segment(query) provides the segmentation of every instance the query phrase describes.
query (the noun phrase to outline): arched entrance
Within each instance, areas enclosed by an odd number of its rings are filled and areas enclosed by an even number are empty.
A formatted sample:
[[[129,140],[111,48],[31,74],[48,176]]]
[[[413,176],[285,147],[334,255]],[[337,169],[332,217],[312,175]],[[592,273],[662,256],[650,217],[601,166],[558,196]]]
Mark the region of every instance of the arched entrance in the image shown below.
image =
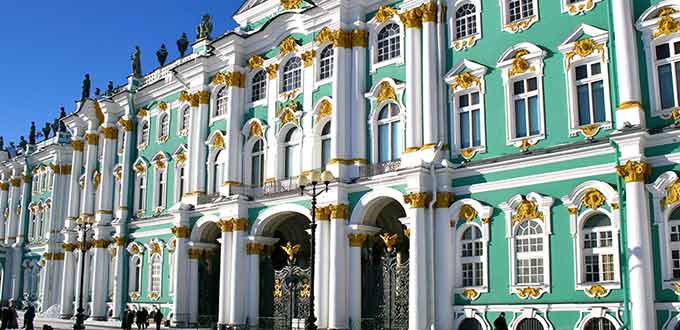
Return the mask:
[[[378,234],[369,237],[362,248],[361,257],[362,280],[361,287],[361,330],[385,329],[390,330],[403,330],[408,329],[409,283],[409,231],[401,220],[407,216],[404,208],[400,202],[390,197],[380,197],[367,204],[365,215],[361,224],[374,227],[379,230]]]
[[[295,211],[284,211],[271,216],[260,223],[261,227],[257,228],[258,235],[277,239],[268,252],[260,261],[260,292],[269,294],[262,294],[260,298],[258,323],[260,328],[282,330],[304,328],[304,320],[309,313],[310,265],[309,261],[311,252],[309,231],[310,221],[306,215]]]
[[[217,239],[221,237],[221,232],[218,226],[215,222],[210,221],[201,225],[199,239],[197,245],[203,250],[202,257],[198,259],[198,291],[199,295],[198,304],[198,322],[199,326],[212,326],[216,324],[219,309],[220,257],[220,245]]]

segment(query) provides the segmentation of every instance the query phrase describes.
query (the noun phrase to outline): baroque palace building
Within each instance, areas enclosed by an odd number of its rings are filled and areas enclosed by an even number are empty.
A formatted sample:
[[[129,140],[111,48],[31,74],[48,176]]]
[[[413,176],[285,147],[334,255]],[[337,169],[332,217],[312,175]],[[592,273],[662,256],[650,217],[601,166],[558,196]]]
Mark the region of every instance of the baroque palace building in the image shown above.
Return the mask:
[[[45,317],[73,317],[83,276],[86,313],[94,320],[119,319],[124,308],[160,307],[175,327],[216,324],[239,328],[298,329],[313,294],[319,329],[488,330],[503,311],[511,330],[586,329],[680,330],[680,0],[633,0],[247,0],[234,15],[238,28],[211,38],[211,22],[205,17],[187,54],[144,75],[137,64],[127,83],[102,96],[84,97],[62,121],[67,129],[17,152],[0,151],[0,253],[2,298],[36,304]],[[317,200],[314,287],[309,287],[311,199],[299,193],[298,176],[317,176],[322,169],[332,172],[335,178]],[[78,223],[93,222],[85,241]]]

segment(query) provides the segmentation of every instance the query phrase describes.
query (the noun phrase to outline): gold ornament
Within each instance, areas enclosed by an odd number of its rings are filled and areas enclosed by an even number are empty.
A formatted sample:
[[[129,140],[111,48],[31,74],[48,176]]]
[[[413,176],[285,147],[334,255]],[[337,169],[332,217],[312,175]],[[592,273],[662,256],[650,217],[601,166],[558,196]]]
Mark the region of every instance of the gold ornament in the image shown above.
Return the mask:
[[[593,209],[597,209],[605,203],[606,199],[602,193],[596,189],[590,187],[585,193],[582,199],[582,205],[588,208]]]
[[[366,234],[356,233],[350,233],[352,234],[348,234],[348,236],[350,247],[361,247],[366,240],[367,239],[367,235]]]
[[[266,69],[268,75],[268,79],[271,80],[276,79],[277,77],[279,66],[278,64],[270,64]]]
[[[616,170],[618,176],[623,177],[625,182],[629,183],[632,182],[646,182],[651,174],[651,168],[648,163],[632,161],[629,160],[625,165],[617,166]]]
[[[480,78],[476,76],[469,72],[463,72],[463,73],[456,75],[454,78],[453,84],[451,86],[454,91],[458,88],[467,89],[475,85],[481,87]]]
[[[600,124],[592,124],[584,126],[581,129],[582,134],[587,138],[589,139],[594,137],[598,132],[600,128]]]
[[[474,289],[470,288],[463,290],[462,295],[464,297],[468,300],[471,301],[476,300],[480,295],[480,293]]]
[[[505,28],[510,30],[514,33],[525,30],[527,29],[532,21],[535,17],[536,16],[532,16],[530,17],[520,21],[518,21],[505,25]]]
[[[331,115],[332,113],[332,107],[331,103],[327,100],[323,100],[319,106],[319,113],[317,117],[317,123],[323,118],[324,118]]]
[[[608,290],[607,290],[602,286],[598,284],[596,284],[584,290],[588,296],[589,296],[593,298],[600,298],[604,297],[608,294]]]
[[[455,50],[459,51],[463,49],[467,49],[470,48],[475,45],[475,44],[477,40],[475,35],[462,39],[459,39],[455,41],[454,40],[453,46]]]
[[[661,201],[661,205],[666,206],[671,205],[679,201],[680,201],[680,180],[676,180],[675,182],[666,189],[666,197],[664,197]]]
[[[335,37],[332,31],[332,30],[327,27],[323,27],[318,33],[315,38],[315,41],[320,44],[331,42],[331,44],[334,40],[334,36]]]
[[[585,1],[580,3],[574,4],[570,4],[568,8],[568,11],[570,15],[575,15],[582,14],[593,9],[591,8],[594,8],[594,4],[593,0],[587,0]]]
[[[658,15],[659,20],[657,24],[657,30],[653,33],[652,38],[655,39],[659,37],[669,35],[680,31],[680,23],[676,22],[670,15],[676,13],[676,10],[670,7],[667,7],[659,10]]]
[[[311,51],[304,52],[301,56],[302,59],[304,64],[304,67],[309,67],[313,65],[314,60],[316,53],[314,50],[309,50]]]
[[[512,224],[526,220],[537,219],[543,221],[544,217],[542,213],[539,212],[538,207],[534,202],[525,199],[521,202],[516,211],[514,216],[512,218]]]
[[[522,49],[515,53],[511,68],[509,72],[509,77],[513,77],[513,76],[527,72],[529,70],[534,70],[534,68],[530,66],[529,62],[522,57],[530,53],[526,50]]]
[[[321,207],[316,209],[316,217],[318,221],[326,221],[330,220],[330,218],[331,212],[330,207]]]
[[[388,20],[392,18],[393,16],[397,14],[397,10],[391,7],[384,5],[380,5],[377,12],[375,16],[376,21],[379,23],[383,23]]]
[[[5,182],[0,182],[0,190],[4,191],[8,191],[9,189],[9,184]]]
[[[415,8],[399,15],[401,22],[408,28],[421,28],[423,19],[423,14],[421,8]]]
[[[394,89],[387,81],[383,81],[378,88],[378,94],[377,99],[378,103],[381,103],[388,100],[395,101],[396,101],[396,93]]]
[[[387,250],[387,252],[392,252],[393,248],[396,244],[398,240],[398,234],[393,234],[385,233],[379,236],[382,240],[386,246]]]
[[[148,112],[146,108],[142,107],[141,106],[138,110],[137,115],[138,118],[143,118],[147,116],[148,116]]]
[[[450,192],[438,192],[436,198],[435,207],[438,208],[448,208],[454,200],[455,198],[454,194]]]
[[[336,205],[329,205],[331,213],[330,218],[333,219],[346,219],[348,218],[349,210],[349,205],[343,204],[340,204]]]
[[[542,292],[542,288],[535,288],[528,287],[524,288],[516,288],[517,294],[521,299],[525,299],[530,298],[536,299],[540,296]]]
[[[280,56],[284,56],[297,51],[297,49],[298,45],[296,40],[292,37],[288,37],[283,40],[279,46]]]
[[[283,295],[282,286],[282,285],[279,279],[275,279],[274,281],[274,285],[273,296],[275,300],[277,300],[281,299]]]
[[[431,3],[426,3],[420,6],[420,7],[422,14],[422,21],[425,22],[436,22],[437,18],[438,7],[436,3],[434,2],[429,2]]]
[[[248,60],[248,65],[251,70],[254,70],[262,67],[264,63],[264,59],[256,54],[253,54]]]
[[[161,101],[158,106],[159,110],[164,111],[166,111],[168,108],[168,106],[166,102],[162,101]]]
[[[249,222],[247,218],[235,218],[231,220],[234,232],[235,231],[245,231],[247,228]]]
[[[605,59],[606,53],[604,44],[599,44],[594,42],[593,38],[589,38],[576,41],[574,45],[574,49],[570,52],[566,53],[567,67],[571,65],[574,57],[578,56],[584,58],[590,55],[596,51],[601,54],[602,61],[606,60]]]
[[[156,242],[152,242],[150,246],[150,254],[152,255],[156,255],[156,254],[160,255],[161,253],[161,248],[160,244]]]
[[[250,127],[249,137],[262,137],[263,135],[263,129],[261,125],[257,122],[253,122]]]
[[[102,135],[103,135],[105,139],[113,140],[117,139],[118,135],[118,131],[116,127],[102,127]]]
[[[336,48],[352,48],[352,33],[341,30],[339,30],[334,32],[334,36],[333,45]]]
[[[289,10],[298,9],[300,6],[302,2],[302,0],[280,0],[280,3],[284,10]]]
[[[469,222],[473,221],[477,216],[478,214],[476,210],[471,206],[467,204],[465,204],[461,206],[459,213],[459,219]]]
[[[281,246],[281,249],[288,255],[288,259],[291,263],[295,260],[295,256],[300,252],[301,246],[302,245],[298,244],[293,245],[289,240],[285,246]]]
[[[223,149],[225,145],[224,139],[222,135],[223,134],[217,133],[219,134],[216,134],[211,145],[211,148],[214,149]]]
[[[196,94],[198,95],[199,103],[205,105],[209,104],[210,98],[210,92],[208,91],[200,91]]]
[[[352,43],[353,47],[367,48],[368,44],[368,31],[366,30],[361,30],[357,29],[352,31]]]
[[[263,255],[265,246],[261,244],[255,243],[248,243],[246,246],[246,254],[249,255]]]
[[[94,146],[98,145],[99,141],[99,137],[97,134],[93,133],[87,133],[85,136],[85,140],[86,140],[88,145],[94,145]]]
[[[131,132],[133,128],[133,125],[132,120],[126,120],[122,118],[118,120],[118,125],[122,127],[124,131],[129,132]]]
[[[416,193],[411,193],[404,195],[404,202],[408,204],[410,204],[411,208],[423,208],[427,207],[427,204],[430,200],[430,194],[426,192],[414,192]]]
[[[186,239],[190,237],[190,228],[187,226],[176,226],[171,228],[171,231],[173,235],[177,238],[182,238]]]

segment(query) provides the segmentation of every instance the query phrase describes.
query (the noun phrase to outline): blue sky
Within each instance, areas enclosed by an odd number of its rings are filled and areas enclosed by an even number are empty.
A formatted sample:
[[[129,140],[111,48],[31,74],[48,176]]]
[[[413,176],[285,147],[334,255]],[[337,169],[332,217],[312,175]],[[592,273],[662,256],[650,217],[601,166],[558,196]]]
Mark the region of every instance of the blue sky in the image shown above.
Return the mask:
[[[165,43],[170,53],[167,63],[176,58],[178,53],[175,43],[182,32],[186,32],[192,42],[195,37],[195,28],[204,12],[211,15],[215,26],[213,36],[219,35],[236,26],[231,17],[242,0],[127,0],[92,1],[72,0],[46,1],[2,0],[3,7],[0,13],[0,71],[4,77],[0,81],[0,135],[5,137],[6,142],[18,140],[20,135],[27,135],[31,121],[36,121],[39,128],[58,115],[60,105],[66,107],[68,113],[74,111],[75,101],[80,95],[81,82],[85,73],[91,73],[93,92],[96,86],[104,90],[110,79],[117,85],[125,82],[131,70],[129,59],[135,45],[139,45],[142,52],[142,68],[146,74],[158,65],[155,54],[161,43]]]

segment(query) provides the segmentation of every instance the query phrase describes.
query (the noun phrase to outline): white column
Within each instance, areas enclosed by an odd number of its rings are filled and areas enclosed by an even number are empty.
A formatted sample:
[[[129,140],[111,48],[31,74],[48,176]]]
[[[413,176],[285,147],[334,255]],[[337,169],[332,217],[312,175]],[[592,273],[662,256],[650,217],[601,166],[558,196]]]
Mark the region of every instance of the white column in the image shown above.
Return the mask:
[[[209,109],[210,93],[206,90],[198,92],[191,97],[192,127],[190,131],[188,156],[189,162],[189,178],[190,186],[189,193],[197,194],[206,194],[206,183],[205,179],[206,175],[207,147],[205,143],[208,136]]]
[[[630,299],[631,329],[647,329],[652,324],[656,324],[655,298],[653,268],[651,227],[649,215],[648,195],[645,189],[644,185],[649,176],[651,169],[649,165],[643,162],[631,161],[617,168],[617,173],[625,179],[626,199],[626,211],[627,227],[626,234],[628,245],[628,264]]]
[[[412,193],[405,195],[405,201],[412,206],[406,211],[408,219],[408,227],[410,231],[409,242],[409,330],[425,330],[427,327],[428,314],[427,303],[428,289],[427,280],[428,282],[426,259],[426,243],[427,239],[426,234],[427,209],[426,208],[429,198],[428,193]]]
[[[421,34],[422,16],[419,8],[408,11],[400,17],[406,28],[405,38],[406,72],[406,137],[406,152],[411,152],[416,151],[423,145],[422,128],[422,78],[421,73],[422,65],[421,42]]]
[[[367,133],[366,100],[364,96],[366,85],[366,50],[368,42],[368,31],[361,29],[357,29],[353,31],[353,54],[352,77],[352,109],[350,122],[353,126],[351,136],[352,141],[351,146],[355,163],[357,162],[367,163]],[[361,23],[362,29],[364,24]]]
[[[274,125],[270,125],[270,128],[266,131],[268,145],[266,154],[265,177],[266,184],[272,184],[278,177],[277,157],[278,147]],[[279,67],[278,64],[272,64],[266,68],[268,75],[267,93],[268,123],[276,123],[276,105],[279,87],[278,72]]]
[[[435,329],[447,330],[452,328],[453,312],[452,308],[453,294],[453,249],[451,237],[451,228],[448,215],[448,207],[454,196],[449,193],[438,193],[435,212],[434,227],[434,236],[435,248],[434,252],[435,302]]]
[[[315,62],[316,52],[311,50],[303,54],[304,69],[303,70],[303,87],[304,91],[303,96],[303,109],[314,109],[313,98],[313,86],[315,86]],[[303,115],[301,124],[304,134],[303,139],[303,145],[312,148],[309,150],[320,150],[314,132],[314,120],[312,115]],[[319,153],[303,152],[302,154],[301,169],[304,172],[317,169],[317,159],[320,159]]]
[[[260,256],[264,254],[265,245],[255,242],[247,243],[246,249],[248,269],[247,306],[247,321],[249,327],[256,327],[258,324],[260,291]],[[254,237],[249,237],[250,241],[256,238]]]
[[[120,184],[121,185],[120,189],[119,200],[113,202],[118,203],[118,212],[117,219],[123,219],[127,223],[129,211],[128,199],[129,195],[131,178],[133,177],[131,169],[133,164],[132,155],[134,137],[132,127],[132,122],[128,115],[127,115],[120,119],[128,124],[121,127],[124,131],[125,136],[124,140],[123,153],[121,164],[121,170],[122,174]],[[126,233],[117,233],[120,235],[124,235]]]
[[[112,318],[116,319],[120,319],[123,308],[122,308],[125,300],[124,295],[124,286],[125,278],[124,274],[125,266],[125,262],[128,258],[126,249],[125,248],[126,238],[122,236],[119,236],[114,239],[115,245],[116,261],[113,267],[115,274],[111,274],[108,276],[115,276],[113,292],[114,292],[112,301],[113,303],[113,313]]]
[[[438,1],[441,5],[438,13],[437,32],[437,41],[438,63],[438,72],[437,77],[444,77],[447,72],[447,48],[448,41],[446,37],[446,25],[447,17],[446,13],[447,9],[445,1]],[[447,115],[448,99],[447,85],[443,83],[438,83],[438,105],[439,141],[448,141],[448,119]]]
[[[347,161],[352,159],[351,148],[351,139],[347,133],[350,132],[350,121],[351,105],[348,103],[351,99],[351,89],[352,47],[352,33],[339,30],[335,32],[334,51],[334,63],[332,95],[334,105],[332,110],[331,121],[331,160],[335,160],[333,166],[329,166],[329,170],[333,171],[335,176],[339,178],[344,178],[350,175]]]
[[[7,208],[9,196],[9,182],[0,182],[0,210],[3,210],[0,213],[0,241],[4,241],[6,234],[5,230],[6,226],[5,226],[7,219],[5,216],[4,210]]]
[[[10,180],[9,203],[9,221],[6,240],[6,245],[12,245],[16,241],[17,237],[17,230],[19,219],[19,215],[18,210],[21,204],[20,199],[21,189],[20,191],[21,181],[21,177],[16,176]]]
[[[81,196],[81,215],[94,217],[95,213],[95,202],[94,197],[96,189],[94,179],[94,174],[97,165],[99,136],[97,132],[91,129],[85,136],[86,143],[85,152],[85,183],[84,196]]]
[[[362,246],[367,238],[367,234],[357,233],[347,235],[349,239],[348,278],[348,292],[349,322],[350,330],[361,330],[362,304],[362,263],[361,254]]]
[[[618,77],[618,85],[619,103],[616,113],[617,128],[622,128],[628,123],[635,126],[645,127],[645,117],[644,110],[641,103],[641,95],[639,66],[637,44],[638,38],[634,29],[633,6],[634,1],[628,0],[621,0],[611,2],[612,18],[612,23],[615,37],[616,69]]]
[[[327,329],[329,318],[329,307],[328,303],[329,299],[328,293],[329,287],[330,261],[330,207],[324,207],[322,208],[317,208],[316,218],[317,224],[317,228],[315,244],[315,265],[318,265],[320,271],[315,271],[314,285],[315,295],[315,311],[317,319],[317,326],[321,329]]]
[[[329,249],[331,264],[330,262],[329,281],[329,298],[327,302],[329,308],[328,325],[328,329],[348,329],[347,282],[347,257],[348,243],[345,228],[348,215],[349,205],[338,204],[340,205],[331,205],[331,222],[330,249]]]
[[[439,140],[439,135],[438,130],[439,126],[437,113],[438,109],[438,88],[443,80],[437,75],[438,71],[437,46],[437,32],[436,23],[438,6],[432,1],[421,6],[423,25],[422,29],[423,39],[422,79],[423,103],[423,143],[426,145],[435,145]]]
[[[64,243],[64,260],[63,275],[62,277],[63,281],[60,302],[60,317],[66,319],[71,317],[74,313],[73,305],[74,299],[74,288],[76,281],[75,270],[76,266],[75,245],[71,243]],[[72,240],[75,241],[75,236]]]
[[[198,259],[200,259],[202,251],[196,248],[190,248],[189,253],[188,266],[190,288],[188,297],[189,303],[189,325],[193,325],[197,324],[198,318],[199,284],[198,263]]]
[[[229,94],[229,121],[227,122],[226,141],[226,149],[227,153],[236,159],[241,158],[243,154],[242,145],[242,141],[243,137],[241,133],[243,113],[243,102],[245,82],[245,77],[243,73],[233,70],[232,75],[239,78],[232,81],[228,82]],[[224,176],[225,182],[222,183],[227,190],[222,193],[225,195],[230,195],[229,187],[234,186],[238,186],[243,183],[241,178],[242,168],[242,161],[231,161],[226,164]]]
[[[231,254],[233,225],[230,220],[223,219],[218,223],[221,230],[220,265],[220,281],[219,285],[220,289],[218,319],[218,325],[229,325],[230,299],[230,264]]]
[[[176,247],[173,255],[175,262],[173,281],[173,288],[174,298],[172,307],[173,317],[171,322],[174,327],[185,327],[189,326],[190,318],[190,294],[192,294],[189,287],[190,281],[194,280],[191,273],[192,267],[196,264],[189,261],[189,252],[188,241],[190,233],[190,229],[186,224],[189,220],[189,216],[181,212],[175,216],[175,226],[172,230],[176,240]]]
[[[239,326],[245,324],[245,316],[246,312],[245,305],[245,288],[242,282],[245,274],[245,266],[244,262],[246,257],[245,240],[245,230],[247,229],[248,219],[244,218],[238,218],[233,220],[232,247],[231,249],[230,282],[231,291],[229,304],[230,310],[230,325]]]

